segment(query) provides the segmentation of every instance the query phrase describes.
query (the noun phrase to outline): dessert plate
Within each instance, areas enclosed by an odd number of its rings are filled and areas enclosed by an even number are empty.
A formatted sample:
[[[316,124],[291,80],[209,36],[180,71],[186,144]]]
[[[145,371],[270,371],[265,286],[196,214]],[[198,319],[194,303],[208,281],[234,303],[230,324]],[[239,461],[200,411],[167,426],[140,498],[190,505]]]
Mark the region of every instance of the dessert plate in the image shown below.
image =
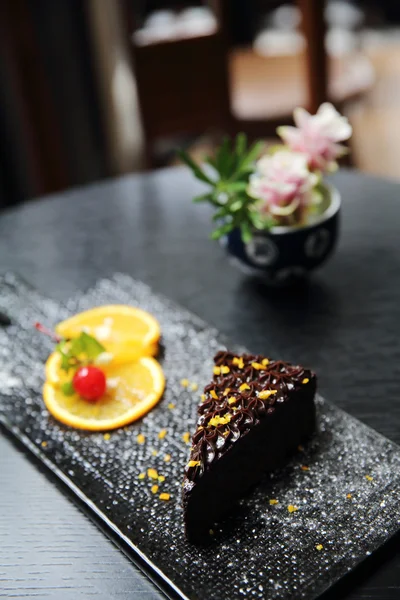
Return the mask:
[[[268,476],[241,502],[236,513],[215,529],[211,545],[197,548],[184,540],[181,501],[183,469],[190,455],[185,433],[193,431],[201,387],[211,378],[213,354],[226,344],[216,331],[182,308],[155,294],[144,284],[122,274],[100,282],[93,288],[62,305],[42,296],[14,275],[0,276],[0,309],[12,318],[13,326],[0,330],[0,423],[20,440],[102,520],[130,555],[170,596],[195,600],[247,598],[277,600],[301,599],[312,600],[348,572],[400,529],[400,449],[379,434],[323,399],[318,397],[318,432],[305,449],[301,448],[285,468]],[[32,328],[32,324],[39,320],[51,326],[70,315],[97,305],[120,303],[136,305],[154,314],[161,324],[164,350],[160,359],[167,379],[167,387],[162,402],[141,421],[111,433],[87,433],[66,428],[50,417],[42,402],[43,365],[52,345]],[[159,492],[170,493],[170,501],[163,501],[151,491],[154,480],[138,478],[151,467],[166,479],[159,483]],[[145,439],[144,444],[137,441],[139,432]],[[167,434],[160,439],[159,434],[164,428]]]

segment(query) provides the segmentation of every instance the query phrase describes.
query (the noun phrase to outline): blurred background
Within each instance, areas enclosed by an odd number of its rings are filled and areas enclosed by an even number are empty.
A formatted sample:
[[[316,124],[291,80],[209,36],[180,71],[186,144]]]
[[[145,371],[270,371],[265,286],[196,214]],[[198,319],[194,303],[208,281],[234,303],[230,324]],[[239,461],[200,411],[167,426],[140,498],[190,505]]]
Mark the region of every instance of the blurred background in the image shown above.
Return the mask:
[[[223,134],[244,131],[252,138],[261,137],[273,144],[276,125],[290,122],[293,108],[301,104],[313,112],[327,98],[349,117],[354,128],[351,164],[365,172],[399,178],[400,130],[400,0],[219,0],[207,1],[115,0],[3,0],[0,4],[1,51],[0,76],[0,206],[8,206],[40,195],[116,175],[177,164],[176,148],[181,145],[197,156],[211,152]]]

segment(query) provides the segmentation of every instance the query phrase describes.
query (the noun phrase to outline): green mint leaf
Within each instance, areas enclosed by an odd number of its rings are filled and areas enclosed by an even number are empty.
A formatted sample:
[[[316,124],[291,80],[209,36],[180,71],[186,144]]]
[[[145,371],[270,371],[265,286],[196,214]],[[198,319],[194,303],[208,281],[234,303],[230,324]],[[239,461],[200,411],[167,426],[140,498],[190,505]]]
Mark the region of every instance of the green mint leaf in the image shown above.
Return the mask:
[[[82,332],[78,337],[68,341],[63,339],[56,347],[56,351],[61,355],[61,361],[60,368],[68,373],[70,369],[75,368],[81,364],[92,360],[105,351],[105,347],[93,337],[84,332]]]
[[[89,360],[92,360],[102,353],[106,351],[105,347],[92,336],[91,336],[85,332],[81,332],[80,337],[73,341],[81,342],[80,343],[81,352],[86,355]]]
[[[61,369],[68,373],[69,371],[73,366],[71,363],[70,357],[68,355],[61,353]]]
[[[200,180],[210,185],[214,186],[215,184],[205,173],[193,160],[183,149],[178,151],[178,154],[181,159],[192,171],[195,177]]]
[[[72,381],[71,382],[67,382],[62,384],[61,389],[63,394],[67,396],[71,396],[75,394],[75,389],[74,389]]]
[[[84,345],[82,344],[81,335],[80,336],[71,340],[70,343],[69,347],[68,356],[70,361],[76,361],[83,353],[84,355]]]
[[[62,340],[62,341],[58,343],[55,349],[55,351],[56,351],[60,354],[61,360],[60,368],[68,373],[69,369],[72,368],[70,353],[68,349],[68,343],[66,340]]]

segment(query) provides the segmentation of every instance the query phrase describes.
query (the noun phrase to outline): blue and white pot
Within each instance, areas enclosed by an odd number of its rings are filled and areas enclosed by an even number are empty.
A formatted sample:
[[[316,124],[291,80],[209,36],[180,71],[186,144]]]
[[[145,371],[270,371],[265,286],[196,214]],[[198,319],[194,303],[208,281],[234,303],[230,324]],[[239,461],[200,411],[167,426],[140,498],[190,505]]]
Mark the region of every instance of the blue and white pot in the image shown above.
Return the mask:
[[[240,229],[233,230],[226,238],[225,243],[227,251],[246,272],[260,276],[269,283],[276,285],[288,284],[294,280],[304,276],[314,269],[322,265],[333,252],[337,242],[339,225],[339,216],[341,204],[341,198],[337,189],[330,185],[329,190],[330,201],[325,211],[311,223],[302,227],[282,226],[274,227],[267,231],[255,231],[252,240],[247,243],[242,242]]]

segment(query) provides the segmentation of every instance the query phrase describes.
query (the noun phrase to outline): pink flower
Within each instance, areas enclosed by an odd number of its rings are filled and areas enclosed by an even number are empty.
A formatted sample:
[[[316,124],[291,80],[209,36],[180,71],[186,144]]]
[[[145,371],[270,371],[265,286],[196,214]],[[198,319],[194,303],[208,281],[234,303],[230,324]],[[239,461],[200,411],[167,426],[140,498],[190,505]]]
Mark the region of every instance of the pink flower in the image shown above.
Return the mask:
[[[286,150],[280,150],[271,155],[264,155],[257,163],[255,172],[250,178],[248,193],[260,201],[257,207],[261,213],[268,213],[278,216],[289,216],[299,207],[306,206],[313,201],[313,189],[318,181],[317,175],[309,171],[306,155]]]
[[[278,128],[277,133],[291,150],[306,154],[309,168],[324,171],[333,171],[337,168],[336,159],[346,153],[346,147],[338,143],[350,139],[352,132],[352,128],[346,117],[339,114],[331,103],[325,103],[320,106],[316,115],[310,115],[304,108],[296,108],[293,114],[296,127],[284,126]]]

